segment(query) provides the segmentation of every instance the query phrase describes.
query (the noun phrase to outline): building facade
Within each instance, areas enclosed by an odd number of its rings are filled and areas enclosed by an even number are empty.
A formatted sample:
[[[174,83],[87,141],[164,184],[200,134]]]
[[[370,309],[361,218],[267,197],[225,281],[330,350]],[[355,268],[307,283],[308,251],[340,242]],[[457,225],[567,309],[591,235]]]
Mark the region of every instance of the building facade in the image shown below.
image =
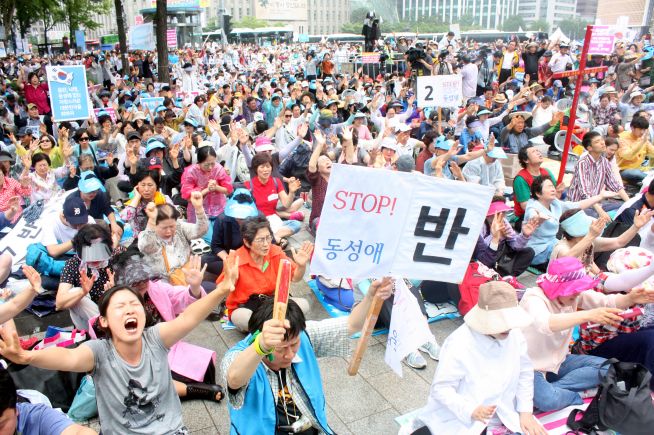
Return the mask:
[[[633,28],[642,26],[647,27],[651,26],[653,17],[652,10],[654,7],[654,0],[621,0],[619,9],[615,7],[615,2],[611,0],[598,0],[596,20],[603,25],[614,25]]]
[[[517,14],[520,0],[397,0],[397,4],[399,19],[403,21],[433,18],[445,23],[458,23],[462,17],[472,17],[476,25],[480,26],[486,29],[499,29],[506,18]]]
[[[519,0],[518,15],[522,16],[527,24],[532,22],[541,20],[547,22],[550,28],[555,28],[559,22],[569,19],[575,19],[577,16],[577,0]]]
[[[596,17],[598,5],[598,0],[577,0],[577,4],[576,11],[578,17],[591,23],[594,23]]]

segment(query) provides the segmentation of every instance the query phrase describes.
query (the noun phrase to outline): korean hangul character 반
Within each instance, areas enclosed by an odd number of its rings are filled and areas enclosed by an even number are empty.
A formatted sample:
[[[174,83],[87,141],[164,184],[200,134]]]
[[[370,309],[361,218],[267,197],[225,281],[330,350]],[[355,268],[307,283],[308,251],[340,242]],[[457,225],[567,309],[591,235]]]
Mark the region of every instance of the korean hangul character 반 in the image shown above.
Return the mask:
[[[356,241],[350,241],[348,247],[343,250],[346,252],[349,250],[353,250],[348,256],[349,261],[357,261],[362,248],[363,243],[362,240],[358,240],[358,246]]]
[[[375,243],[377,244],[373,244],[367,245],[364,249],[364,253],[369,256],[373,255],[372,259],[373,263],[378,264],[379,264],[381,255],[382,253],[384,244],[382,243]]]
[[[326,254],[326,256],[328,260],[332,260],[336,259],[337,255],[336,252],[339,251],[343,251],[343,250],[340,246],[339,241],[340,243],[341,239],[330,239],[332,238],[328,239],[328,246],[322,250],[326,251],[330,251]]]

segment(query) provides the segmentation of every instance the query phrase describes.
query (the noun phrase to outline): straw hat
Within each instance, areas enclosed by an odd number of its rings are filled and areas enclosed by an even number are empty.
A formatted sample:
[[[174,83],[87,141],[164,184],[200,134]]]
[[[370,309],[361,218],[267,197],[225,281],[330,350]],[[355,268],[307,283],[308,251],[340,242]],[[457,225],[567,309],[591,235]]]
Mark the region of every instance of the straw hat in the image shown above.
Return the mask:
[[[515,289],[509,284],[503,281],[492,281],[482,284],[479,288],[479,296],[477,304],[465,315],[464,320],[468,327],[481,334],[488,335],[504,333],[516,328],[520,329],[529,326],[533,321],[531,317],[523,308],[519,307]]]

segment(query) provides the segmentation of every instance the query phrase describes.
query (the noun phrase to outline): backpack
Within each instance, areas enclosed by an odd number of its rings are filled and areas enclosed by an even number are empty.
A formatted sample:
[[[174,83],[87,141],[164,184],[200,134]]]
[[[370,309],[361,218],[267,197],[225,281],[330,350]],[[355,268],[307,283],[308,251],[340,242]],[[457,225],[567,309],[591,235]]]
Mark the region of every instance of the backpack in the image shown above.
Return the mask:
[[[576,416],[582,411],[575,408],[570,414],[567,421],[567,426],[577,433],[595,434],[597,431],[611,429],[625,435],[650,435],[654,426],[654,410],[650,390],[651,375],[646,367],[637,363],[621,362],[614,358],[605,361],[603,365],[610,365],[607,374],[601,377],[601,381],[598,391],[579,421]]]
[[[501,278],[494,270],[489,268],[477,261],[470,263],[462,281],[459,285],[459,290],[461,298],[458,303],[458,307],[459,313],[463,316],[467,313],[477,304],[479,296],[479,287],[483,284],[492,280],[497,280]]]
[[[51,276],[60,276],[64,268],[66,261],[60,260],[56,260],[50,256],[45,246],[39,242],[28,245],[25,260],[26,264],[33,267],[42,275]]]

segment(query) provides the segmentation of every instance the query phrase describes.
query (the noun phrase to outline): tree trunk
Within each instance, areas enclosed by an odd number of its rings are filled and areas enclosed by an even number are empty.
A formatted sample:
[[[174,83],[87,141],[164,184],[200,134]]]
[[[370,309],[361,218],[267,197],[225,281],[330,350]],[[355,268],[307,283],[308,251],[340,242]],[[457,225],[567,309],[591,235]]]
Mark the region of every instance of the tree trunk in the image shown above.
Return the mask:
[[[125,27],[125,17],[123,5],[123,0],[114,0],[119,40],[122,68],[121,75],[123,76],[128,75],[128,71],[127,48],[127,37]]]
[[[167,34],[167,0],[156,0],[156,12],[155,16],[156,36],[156,42],[158,62],[157,63],[158,82],[169,83],[168,57]]]

